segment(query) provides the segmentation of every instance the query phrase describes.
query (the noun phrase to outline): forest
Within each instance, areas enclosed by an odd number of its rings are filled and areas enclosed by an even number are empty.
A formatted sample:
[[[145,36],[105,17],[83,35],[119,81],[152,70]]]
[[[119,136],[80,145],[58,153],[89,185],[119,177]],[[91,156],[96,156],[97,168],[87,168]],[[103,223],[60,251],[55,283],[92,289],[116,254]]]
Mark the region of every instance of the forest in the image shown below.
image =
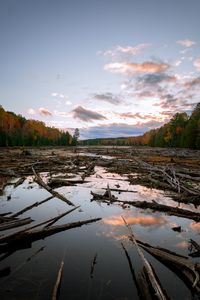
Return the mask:
[[[172,117],[170,121],[159,128],[151,130],[140,136],[122,137],[116,138],[92,139],[79,141],[78,145],[107,145],[130,146],[140,146],[145,145],[153,147],[172,147],[196,149],[200,149],[200,103],[198,103],[192,112],[190,116],[185,112],[177,113]],[[13,112],[5,111],[1,105],[0,107],[0,146],[61,146],[76,145],[79,134],[76,128],[74,136],[70,136],[69,132],[60,131],[59,129],[45,126],[43,122],[35,120],[28,120],[21,115],[17,115]]]
[[[200,103],[198,103],[192,112],[190,116],[186,112],[177,113],[172,117],[170,121],[159,128],[151,130],[147,132],[140,136],[136,136],[124,138],[125,137],[117,138],[95,139],[82,141],[81,144],[84,145],[107,145],[130,146],[137,146],[145,145],[155,147],[174,147],[183,148],[200,149]]]
[[[74,143],[73,138],[68,132],[63,132],[55,128],[47,127],[43,122],[35,120],[28,120],[21,115],[17,115],[13,112],[5,111],[1,105],[0,107],[0,146],[51,146],[49,145],[57,146],[70,145]]]

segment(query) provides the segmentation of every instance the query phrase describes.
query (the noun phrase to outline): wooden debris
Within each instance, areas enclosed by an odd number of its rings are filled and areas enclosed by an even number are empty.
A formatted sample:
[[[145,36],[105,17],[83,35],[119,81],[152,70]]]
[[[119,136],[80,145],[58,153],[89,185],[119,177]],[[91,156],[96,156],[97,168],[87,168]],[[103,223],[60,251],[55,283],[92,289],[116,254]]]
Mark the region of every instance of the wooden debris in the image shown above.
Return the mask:
[[[155,247],[152,246],[146,243],[140,242],[142,241],[137,240],[138,245],[152,255],[169,268],[186,282],[189,287],[199,293],[200,293],[200,285],[199,276],[200,268],[200,264],[196,264],[189,260],[187,257],[181,256],[176,253],[163,248]]]
[[[42,201],[33,203],[32,205],[28,206],[25,208],[16,213],[12,214],[11,217],[16,217],[24,213],[25,212],[29,211],[30,210],[34,207],[36,207],[52,199],[53,198],[55,197],[51,196],[47,198]]]
[[[181,230],[181,226],[175,226],[177,227],[172,227],[172,230],[176,232],[179,232],[180,234]]]
[[[164,300],[168,299],[168,297],[166,295],[166,293],[161,286],[161,285],[158,281],[155,275],[155,271],[154,271],[152,266],[151,265],[145,257],[143,253],[140,249],[130,226],[125,220],[122,216],[122,218],[126,226],[129,231],[129,237],[132,243],[135,245],[139,255],[144,265],[144,269],[145,273],[149,280],[153,289],[157,299]]]
[[[14,183],[14,188],[18,187],[20,185],[24,182],[25,178],[24,176],[20,178]]]
[[[26,219],[17,220],[13,220],[6,222],[4,222],[4,223],[0,225],[0,231],[1,231],[17,227],[29,224],[33,221],[31,218],[24,218]]]
[[[96,253],[91,264],[90,274],[90,278],[93,278],[94,274],[94,270],[95,266],[97,263],[97,255]]]
[[[64,261],[62,261],[59,269],[55,285],[54,286],[52,297],[52,300],[58,300],[58,296],[61,283],[62,275],[64,267]]]
[[[32,170],[35,176],[37,183],[44,188],[49,192],[55,197],[60,199],[61,200],[65,202],[69,205],[74,206],[74,204],[65,197],[56,191],[55,191],[45,183],[42,179],[35,171],[33,167],[32,166]]]
[[[189,242],[191,246],[190,248],[191,252],[194,248],[196,251],[188,254],[190,255],[188,256],[195,257],[200,257],[200,246],[197,242],[192,239],[191,238]]]
[[[60,232],[74,228],[83,226],[84,225],[99,221],[102,218],[94,218],[96,219],[91,219],[64,224],[55,226],[52,226],[48,228],[43,228],[39,230],[25,231],[19,234],[14,235],[11,237],[13,238],[8,240],[8,237],[6,240],[2,238],[0,239],[0,243],[4,242],[3,243],[0,247],[0,253],[4,252],[13,251],[13,249],[18,249],[23,248],[23,244],[30,244],[35,241],[38,240],[43,239],[47,237],[57,233]]]
[[[106,202],[106,203],[111,202],[115,202],[119,203],[122,205],[126,204],[135,206],[136,207],[144,209],[151,209],[154,211],[159,211],[165,213],[169,214],[167,215],[172,215],[180,217],[185,218],[191,219],[197,222],[200,222],[200,213],[198,212],[194,212],[189,210],[183,209],[176,207],[169,206],[162,204],[160,204],[153,200],[152,202],[142,201],[125,201],[119,200],[116,198],[112,198],[112,200],[110,202],[110,199],[98,194],[91,192],[92,196],[93,194],[93,199],[91,200]]]
[[[139,284],[138,279],[135,274],[135,271],[134,271],[130,256],[129,256],[128,252],[123,243],[121,243],[122,247],[122,249],[123,249],[128,262],[129,267],[132,277],[134,283],[137,289],[138,295],[140,300],[141,299],[146,299],[142,297],[142,289],[141,289]],[[147,286],[146,289],[147,290],[148,290]]]
[[[0,244],[2,243],[9,242],[15,239],[19,236],[25,232],[29,231],[36,228],[41,227],[41,226],[49,223],[53,224],[60,219],[66,215],[72,212],[78,208],[80,207],[78,206],[72,209],[67,211],[60,215],[49,219],[45,221],[39,223],[30,227],[26,228],[22,230],[6,236],[1,237],[0,240]],[[45,230],[45,227],[44,228]]]

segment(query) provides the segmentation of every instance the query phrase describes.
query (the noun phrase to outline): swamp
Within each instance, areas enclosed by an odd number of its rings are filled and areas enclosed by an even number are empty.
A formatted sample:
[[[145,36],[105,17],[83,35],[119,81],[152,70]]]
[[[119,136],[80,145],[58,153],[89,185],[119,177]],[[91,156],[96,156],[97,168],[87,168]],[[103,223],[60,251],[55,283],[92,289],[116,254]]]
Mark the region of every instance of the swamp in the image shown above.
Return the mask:
[[[81,299],[92,300],[166,299],[200,299],[200,293],[200,165],[200,150],[167,148],[101,146],[73,147],[2,148],[0,154],[0,300],[33,300],[60,299],[77,300]]]

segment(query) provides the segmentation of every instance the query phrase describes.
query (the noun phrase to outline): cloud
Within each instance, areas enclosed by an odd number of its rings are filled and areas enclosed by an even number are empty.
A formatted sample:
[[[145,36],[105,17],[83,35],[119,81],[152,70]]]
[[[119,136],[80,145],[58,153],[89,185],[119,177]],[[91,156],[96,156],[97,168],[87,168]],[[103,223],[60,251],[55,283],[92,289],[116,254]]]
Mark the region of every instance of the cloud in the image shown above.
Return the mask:
[[[78,119],[84,122],[91,122],[97,120],[103,120],[107,119],[106,117],[99,113],[89,109],[87,109],[81,106],[79,106],[72,110],[72,114],[74,118]]]
[[[192,88],[196,87],[200,87],[200,77],[196,77],[198,78],[195,78],[184,83],[185,88],[189,89]]]
[[[134,46],[128,46],[124,47],[120,46],[116,46],[115,48],[104,51],[99,51],[98,54],[105,56],[109,56],[113,57],[122,54],[136,56],[134,55],[139,55],[143,49],[150,47],[150,44],[144,43],[143,44],[139,44],[133,47]]]
[[[138,225],[146,227],[153,226],[161,226],[167,223],[167,221],[166,219],[162,217],[146,216],[142,216],[138,215],[140,216],[127,216],[126,219],[127,223],[131,225]],[[108,225],[117,226],[124,226],[124,222],[121,216],[115,215],[117,216],[114,216],[106,218],[103,219],[103,223]]]
[[[138,82],[146,85],[155,85],[163,82],[172,83],[177,81],[177,77],[173,75],[173,76],[168,75],[163,73],[160,73],[156,74],[147,74],[142,77],[140,77],[138,78]]]
[[[115,73],[127,75],[131,75],[141,73],[161,73],[166,71],[170,67],[168,64],[164,63],[160,63],[148,61],[141,63],[117,62],[104,65],[104,70],[109,71],[113,73]]]
[[[186,47],[190,47],[194,45],[195,44],[197,43],[193,41],[188,39],[184,39],[186,40],[179,40],[175,43],[177,43],[181,45]]]
[[[42,107],[38,109],[40,115],[47,116],[52,116],[52,113],[48,110],[49,109],[43,108]]]
[[[200,58],[199,58],[194,61],[194,65],[199,72],[200,70]]]
[[[33,108],[29,108],[27,112],[29,115],[35,115],[36,113],[36,112]]]
[[[123,103],[123,100],[117,96],[109,92],[105,93],[99,94],[95,94],[93,95],[96,100],[104,101],[112,104],[119,104]]]
[[[163,125],[165,123],[162,121],[158,121],[150,120],[152,121],[144,122],[139,122],[134,125],[130,125],[125,123],[115,123],[98,126],[94,126],[80,129],[81,137],[82,139],[101,138],[110,138],[125,137],[142,135],[143,134],[147,131],[151,129],[156,128]]]
[[[56,94],[55,92],[50,95],[53,97],[55,97],[63,99],[68,99],[68,96],[63,94],[57,93]]]

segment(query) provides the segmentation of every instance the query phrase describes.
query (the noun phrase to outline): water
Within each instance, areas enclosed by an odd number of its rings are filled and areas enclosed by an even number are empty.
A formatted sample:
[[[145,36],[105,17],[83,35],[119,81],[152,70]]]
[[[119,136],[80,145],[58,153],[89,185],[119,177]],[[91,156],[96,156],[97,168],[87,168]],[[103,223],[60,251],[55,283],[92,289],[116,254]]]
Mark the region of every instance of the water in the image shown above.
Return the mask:
[[[116,189],[116,185],[128,192],[112,192],[121,200],[133,200],[150,201],[155,200],[160,203],[177,206],[175,202],[161,191],[144,187],[140,185],[129,185],[126,176],[106,172],[103,167],[95,167],[95,174],[86,179],[86,183],[74,186],[56,189],[76,205],[80,205],[81,207],[58,221],[55,225],[93,218],[102,217],[101,221],[59,233],[45,239],[34,242],[31,248],[16,251],[0,262],[0,269],[10,267],[10,275],[0,279],[0,299],[10,300],[17,299],[23,300],[32,299],[42,300],[51,299],[52,292],[62,258],[65,262],[59,299],[77,300],[81,299],[92,300],[108,300],[115,299],[119,300],[138,299],[136,288],[132,280],[127,260],[121,245],[122,241],[129,252],[136,274],[143,267],[136,250],[127,237],[128,231],[124,224],[122,217],[130,224],[137,239],[172,250],[184,255],[189,255],[188,242],[190,238],[199,242],[200,224],[187,219],[167,215],[161,212],[153,212],[149,210],[143,210],[126,205],[124,208],[116,203],[112,205],[91,201],[92,196],[89,192],[104,193],[108,183],[110,187]],[[33,203],[45,199],[50,194],[33,182],[33,178],[29,176],[22,185],[14,189],[12,185],[6,188],[4,195],[0,197],[0,205],[1,213],[9,211],[16,212]],[[161,282],[171,299],[191,299],[191,292],[186,286],[176,275],[150,255],[144,252],[146,258],[152,263]],[[49,201],[23,214],[20,218],[31,217],[36,223],[46,220],[70,209],[69,205],[54,197]],[[95,256],[97,261],[94,267],[93,278],[91,278],[91,266]],[[176,226],[181,226],[182,230],[179,234],[171,229]],[[180,207],[196,211],[193,206],[185,204]],[[20,228],[7,230],[3,233],[7,234],[22,229]],[[7,201],[7,195],[11,195],[11,200]],[[48,178],[48,173],[42,175]],[[200,261],[196,257],[193,261]]]

